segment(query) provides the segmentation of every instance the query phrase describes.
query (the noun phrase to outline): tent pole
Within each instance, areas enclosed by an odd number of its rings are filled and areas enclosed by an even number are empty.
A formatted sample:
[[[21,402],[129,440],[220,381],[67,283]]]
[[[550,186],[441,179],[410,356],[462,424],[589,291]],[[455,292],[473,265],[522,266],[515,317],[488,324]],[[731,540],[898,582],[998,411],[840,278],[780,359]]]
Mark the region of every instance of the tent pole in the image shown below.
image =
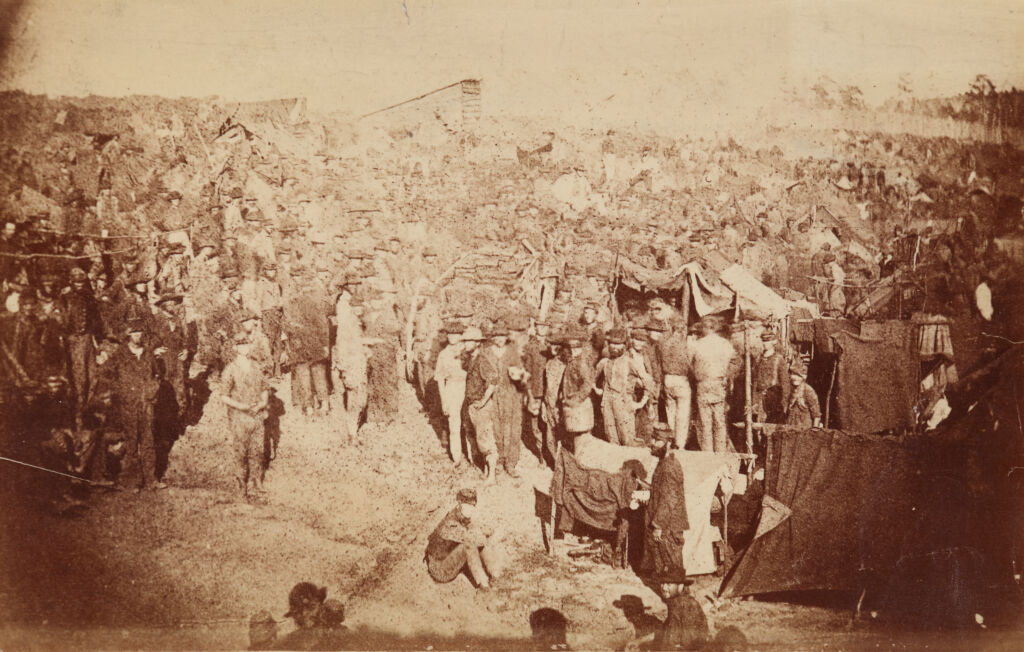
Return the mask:
[[[744,326],[743,338],[745,365],[745,425],[746,451],[749,455],[753,453],[753,435],[752,412],[752,391],[751,368],[751,357],[749,348],[748,335],[749,330]]]
[[[836,357],[831,374],[829,388],[826,397],[824,426],[826,429],[830,427],[830,408],[831,398],[834,386],[838,363],[838,357]]]

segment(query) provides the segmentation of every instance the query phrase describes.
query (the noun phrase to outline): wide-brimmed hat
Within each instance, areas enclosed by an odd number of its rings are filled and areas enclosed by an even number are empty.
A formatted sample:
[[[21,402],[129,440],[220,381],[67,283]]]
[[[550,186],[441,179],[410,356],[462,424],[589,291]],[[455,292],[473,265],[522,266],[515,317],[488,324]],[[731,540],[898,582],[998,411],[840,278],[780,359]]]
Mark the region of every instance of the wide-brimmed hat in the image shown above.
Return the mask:
[[[304,611],[310,607],[321,604],[326,600],[327,591],[326,587],[318,587],[314,584],[309,582],[300,582],[293,587],[289,594],[289,609],[284,617],[292,617]]]

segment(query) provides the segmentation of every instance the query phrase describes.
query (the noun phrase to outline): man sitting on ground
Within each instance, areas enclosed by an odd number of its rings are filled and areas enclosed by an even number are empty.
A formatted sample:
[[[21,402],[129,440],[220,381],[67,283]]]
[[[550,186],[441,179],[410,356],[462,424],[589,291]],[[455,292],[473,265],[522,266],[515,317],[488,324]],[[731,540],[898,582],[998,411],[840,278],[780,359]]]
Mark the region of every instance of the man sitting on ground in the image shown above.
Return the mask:
[[[490,580],[499,576],[502,569],[501,556],[492,539],[493,531],[473,522],[477,504],[477,495],[475,489],[461,489],[456,496],[458,505],[445,516],[430,536],[425,557],[429,574],[437,583],[449,583],[467,568],[478,588],[486,589],[490,588]]]

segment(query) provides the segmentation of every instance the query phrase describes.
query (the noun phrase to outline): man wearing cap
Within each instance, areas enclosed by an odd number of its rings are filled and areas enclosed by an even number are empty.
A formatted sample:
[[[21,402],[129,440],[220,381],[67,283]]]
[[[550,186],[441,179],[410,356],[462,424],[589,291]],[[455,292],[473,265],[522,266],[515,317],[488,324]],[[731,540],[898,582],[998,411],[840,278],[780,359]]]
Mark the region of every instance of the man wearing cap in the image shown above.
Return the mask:
[[[634,401],[634,393],[638,386],[643,386],[646,373],[641,362],[633,356],[625,354],[628,337],[625,328],[617,327],[608,332],[607,341],[608,357],[602,358],[596,367],[596,376],[600,383],[598,392],[601,396],[601,405],[606,441],[622,446],[636,446],[636,412],[650,399],[646,391],[640,402]]]
[[[728,450],[728,435],[725,417],[728,386],[739,370],[739,360],[733,345],[718,332],[725,326],[723,319],[709,315],[701,321],[699,327],[700,336],[693,345],[692,370],[696,383],[696,400],[700,423],[698,442],[702,451],[724,452]]]
[[[124,431],[126,448],[122,472],[137,491],[145,487],[162,489],[165,485],[158,481],[156,473],[156,454],[153,431],[154,407],[159,388],[156,363],[152,351],[144,345],[144,324],[141,319],[135,318],[128,321],[127,331],[128,341],[117,348],[109,362],[116,385],[115,391],[119,399],[120,423]]]
[[[234,335],[236,357],[225,368],[221,376],[221,400],[228,408],[228,419],[235,461],[236,481],[243,500],[249,496],[250,486],[254,492],[263,492],[263,465],[265,441],[265,422],[269,397],[269,387],[265,374],[251,355],[249,337],[243,330]]]
[[[433,397],[428,395],[429,384],[433,377],[433,368],[435,359],[439,351],[437,347],[439,334],[442,329],[439,308],[436,301],[431,297],[425,297],[421,296],[414,320],[411,347],[411,378],[415,380],[420,400],[429,412],[434,412],[430,405],[433,401]]]
[[[96,300],[89,286],[86,271],[76,266],[69,271],[71,288],[64,298],[67,310],[67,345],[69,357],[70,382],[75,404],[75,413],[76,427],[81,427],[82,410],[88,402],[92,387],[95,383],[95,346],[97,341],[102,339],[103,329]]]
[[[691,370],[691,362],[685,326],[680,319],[674,322],[671,333],[657,344],[657,348],[663,371],[667,421],[674,431],[674,446],[681,450],[685,448],[688,439],[692,405],[692,390],[690,378]]]
[[[434,379],[437,385],[440,399],[442,414],[446,417],[448,426],[449,450],[453,462],[456,467],[461,465],[463,457],[462,426],[462,411],[465,401],[467,372],[463,365],[463,357],[467,354],[471,355],[482,339],[479,329],[473,327],[463,330],[458,322],[452,321],[445,326],[447,344],[438,354],[434,370]]]
[[[766,328],[761,335],[763,350],[754,362],[752,376],[752,404],[755,421],[763,423],[778,423],[782,420],[785,407],[788,403],[791,387],[789,381],[786,364],[782,354],[776,351],[777,336]]]
[[[489,589],[491,581],[501,575],[503,559],[493,540],[493,530],[474,522],[477,505],[477,492],[473,489],[460,489],[456,497],[458,505],[444,517],[429,537],[425,557],[428,573],[436,583],[450,583],[467,568],[478,588]]]
[[[503,330],[491,329],[487,333],[487,343],[477,351],[472,352],[468,367],[465,395],[468,416],[473,427],[478,451],[485,459],[485,472],[488,483],[493,483],[499,455],[499,449],[496,441],[497,431],[496,421],[498,413],[496,392],[502,371],[500,357],[505,337]]]
[[[573,332],[566,336],[566,344],[570,352],[562,378],[561,387],[559,392],[563,426],[567,434],[576,436],[591,432],[594,427],[594,404],[592,398],[595,388],[594,368],[590,362],[589,351],[592,351],[584,333]]]
[[[677,455],[669,446],[675,437],[675,431],[666,422],[654,424],[650,450],[659,460],[651,480],[651,494],[646,509],[646,520],[647,524],[642,567],[649,576],[656,577],[670,571],[683,570],[683,548],[686,531],[690,528],[686,506],[683,470]]]
[[[184,425],[183,418],[187,411],[187,396],[188,362],[194,350],[193,344],[185,325],[182,310],[183,296],[178,294],[168,294],[160,297],[156,302],[160,312],[155,316],[153,336],[154,352],[159,375],[173,388],[174,406],[164,405],[160,401],[156,407],[157,440],[165,444],[177,437]]]
[[[822,426],[820,405],[816,391],[806,383],[807,369],[802,361],[796,360],[790,367],[789,372],[791,391],[787,404],[785,424],[803,428],[818,428]]]

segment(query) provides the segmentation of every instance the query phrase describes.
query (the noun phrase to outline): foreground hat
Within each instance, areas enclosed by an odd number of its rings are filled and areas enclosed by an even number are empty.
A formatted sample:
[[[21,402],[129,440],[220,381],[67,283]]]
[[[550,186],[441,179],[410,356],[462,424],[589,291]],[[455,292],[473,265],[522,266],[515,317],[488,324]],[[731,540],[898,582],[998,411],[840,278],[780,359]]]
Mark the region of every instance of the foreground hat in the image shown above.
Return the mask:
[[[463,488],[458,491],[456,498],[459,503],[475,505],[477,504],[477,493],[475,489],[469,488]]]
[[[329,628],[339,626],[345,621],[345,611],[343,603],[336,599],[328,599],[323,604],[323,608],[320,616],[323,625]]]
[[[156,301],[157,305],[170,302],[179,302],[183,301],[184,295],[180,294],[166,294],[160,296]]]
[[[323,603],[326,599],[327,590],[326,587],[319,587],[309,582],[300,582],[293,587],[289,594],[289,610],[284,617],[291,617],[309,608]]]
[[[474,326],[470,326],[462,333],[461,338],[464,341],[481,341],[484,339],[483,334],[480,329]]]

